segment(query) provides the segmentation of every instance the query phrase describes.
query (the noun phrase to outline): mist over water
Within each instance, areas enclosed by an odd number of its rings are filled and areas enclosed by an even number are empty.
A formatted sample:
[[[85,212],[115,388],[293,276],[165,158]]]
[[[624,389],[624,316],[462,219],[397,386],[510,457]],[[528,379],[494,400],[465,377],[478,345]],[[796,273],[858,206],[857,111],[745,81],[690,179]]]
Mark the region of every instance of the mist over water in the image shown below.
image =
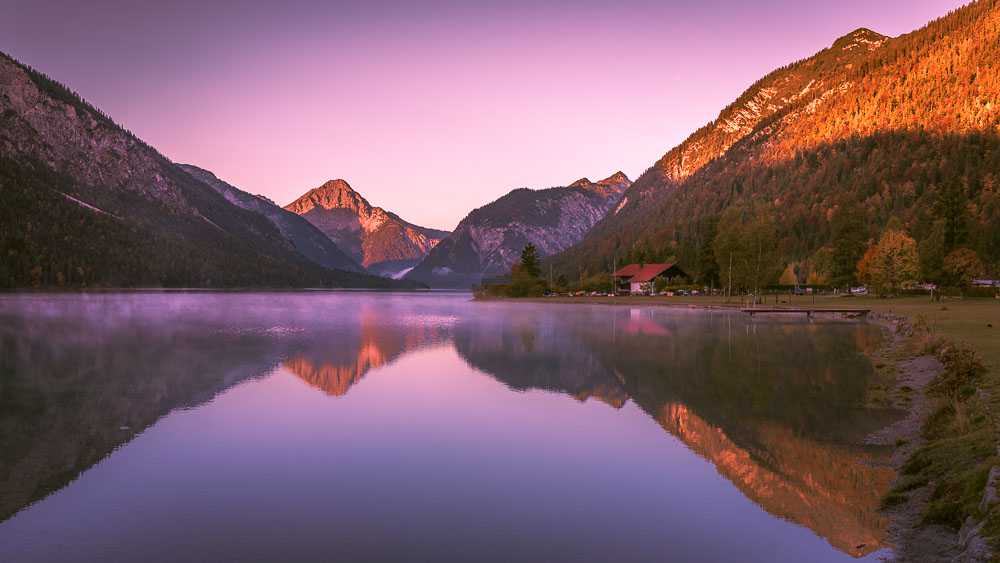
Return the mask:
[[[867,355],[885,336],[873,325],[800,319],[749,319],[737,313],[648,308],[470,302],[469,294],[329,292],[231,293],[91,293],[0,295],[0,543],[5,561],[234,559],[239,560],[741,560],[831,561],[878,557],[886,547],[885,519],[874,511],[893,476],[882,449],[861,445],[862,437],[892,421],[897,413],[860,410],[874,372]]]

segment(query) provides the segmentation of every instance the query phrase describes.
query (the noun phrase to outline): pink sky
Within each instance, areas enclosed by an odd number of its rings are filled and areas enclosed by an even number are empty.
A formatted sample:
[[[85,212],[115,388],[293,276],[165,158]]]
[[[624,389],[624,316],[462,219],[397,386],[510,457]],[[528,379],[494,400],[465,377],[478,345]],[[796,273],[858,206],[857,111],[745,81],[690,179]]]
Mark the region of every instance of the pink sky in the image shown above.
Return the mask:
[[[960,0],[729,1],[673,2],[484,2],[379,0],[368,2],[200,2],[185,0],[149,5],[136,1],[0,0],[0,49],[68,85],[174,161],[200,165],[245,191],[266,195],[283,206],[328,179],[343,178],[371,202],[420,225],[450,230],[470,211],[518,187],[542,188],[567,184],[585,175],[595,181],[621,170],[633,179],[698,127],[711,120],[753,82],[775,68],[810,55],[860,26],[895,37],[966,3]]]

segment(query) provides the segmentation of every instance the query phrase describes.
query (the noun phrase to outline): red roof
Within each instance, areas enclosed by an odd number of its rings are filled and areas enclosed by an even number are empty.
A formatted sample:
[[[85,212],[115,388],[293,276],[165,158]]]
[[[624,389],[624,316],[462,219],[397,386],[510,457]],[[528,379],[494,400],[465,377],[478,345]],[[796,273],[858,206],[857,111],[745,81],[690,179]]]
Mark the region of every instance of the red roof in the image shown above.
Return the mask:
[[[638,274],[641,268],[639,264],[631,264],[619,270],[613,274],[613,276],[620,277],[630,277]]]
[[[640,265],[636,264],[632,264],[612,274],[618,277],[631,277],[630,282],[647,282],[652,280],[657,276],[674,266],[674,264],[646,264]]]

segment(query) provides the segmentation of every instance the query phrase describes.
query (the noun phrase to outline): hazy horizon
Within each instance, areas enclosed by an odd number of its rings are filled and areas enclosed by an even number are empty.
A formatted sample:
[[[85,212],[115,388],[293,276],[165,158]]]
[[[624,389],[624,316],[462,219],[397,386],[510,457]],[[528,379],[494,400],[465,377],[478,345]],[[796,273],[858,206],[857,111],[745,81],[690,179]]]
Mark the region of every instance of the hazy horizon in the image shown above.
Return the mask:
[[[421,226],[450,230],[470,211],[518,187],[542,188],[565,185],[585,176],[595,181],[621,170],[633,180],[670,148],[709,121],[755,81],[777,67],[813,54],[858,27],[893,36],[912,31],[968,2],[957,0],[886,1],[873,5],[857,0],[822,6],[777,0],[750,4],[717,0],[695,4],[676,2],[577,3],[571,10],[556,2],[477,3],[441,1],[418,5],[394,1],[364,3],[283,2],[137,4],[120,0],[89,3],[4,1],[0,49],[62,82],[176,162],[199,165],[246,192],[263,194],[283,206],[330,179],[343,178],[369,201]]]

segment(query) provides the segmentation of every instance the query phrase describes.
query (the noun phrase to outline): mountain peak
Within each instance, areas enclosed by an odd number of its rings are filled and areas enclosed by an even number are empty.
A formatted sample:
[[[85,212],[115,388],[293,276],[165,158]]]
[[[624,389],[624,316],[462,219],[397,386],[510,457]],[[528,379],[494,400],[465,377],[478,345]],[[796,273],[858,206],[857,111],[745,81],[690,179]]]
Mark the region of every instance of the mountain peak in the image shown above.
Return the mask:
[[[569,185],[568,187],[582,187],[587,186],[593,184],[587,177],[583,177]]]
[[[879,47],[889,38],[883,35],[863,27],[855,30],[837,39],[833,44],[833,49],[850,50],[858,48],[863,48],[869,50],[873,50]]]
[[[284,208],[301,215],[314,208],[333,209],[341,208],[354,210],[367,215],[371,213],[373,207],[343,179],[334,179],[326,182],[320,186],[311,190]]]
[[[631,184],[631,182],[627,176],[620,170],[611,176],[599,182],[601,184],[618,183],[622,183]]]
[[[388,273],[394,274],[403,268],[415,266],[439,240],[450,233],[417,226],[382,208],[373,206],[343,179],[333,179],[311,190],[284,208],[304,217],[365,268],[374,267],[369,271],[382,275]]]
[[[329,180],[319,187],[312,190],[314,192],[341,192],[356,193],[346,180],[336,179]]]

